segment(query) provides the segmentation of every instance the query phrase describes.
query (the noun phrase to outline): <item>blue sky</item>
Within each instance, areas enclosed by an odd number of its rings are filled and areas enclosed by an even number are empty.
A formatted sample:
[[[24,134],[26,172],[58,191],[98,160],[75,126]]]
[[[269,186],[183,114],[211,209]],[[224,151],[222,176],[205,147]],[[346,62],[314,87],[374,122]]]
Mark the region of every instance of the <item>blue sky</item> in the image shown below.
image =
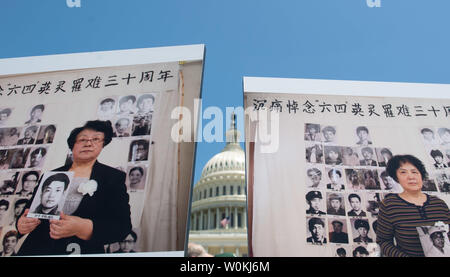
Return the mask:
[[[450,75],[447,70],[450,63],[450,37],[448,33],[450,0],[381,0],[382,8],[369,8],[364,0],[197,0],[168,0],[164,1],[148,0],[81,0],[82,8],[68,8],[65,0],[2,0],[0,4],[0,58],[153,47],[202,43],[206,45],[206,55],[203,85],[203,109],[209,106],[234,107],[242,105],[242,76],[337,79],[377,81],[450,83]],[[224,143],[198,143],[195,181],[198,180],[203,166],[212,156],[223,148]]]

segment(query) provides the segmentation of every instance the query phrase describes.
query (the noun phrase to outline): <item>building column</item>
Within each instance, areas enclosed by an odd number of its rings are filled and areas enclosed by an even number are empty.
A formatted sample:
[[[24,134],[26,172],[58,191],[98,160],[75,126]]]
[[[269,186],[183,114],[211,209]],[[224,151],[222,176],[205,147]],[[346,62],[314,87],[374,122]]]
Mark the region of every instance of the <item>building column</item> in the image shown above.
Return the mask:
[[[203,210],[201,210],[200,213],[200,219],[199,226],[200,224],[199,228],[200,226],[199,230],[203,230]]]
[[[243,224],[243,228],[245,228],[246,230],[247,226],[247,212],[245,207],[244,206],[242,219],[243,221],[242,220]]]
[[[197,230],[197,213],[194,213],[193,216],[193,225],[192,223],[193,227],[193,230]]]
[[[237,229],[238,227],[238,209],[236,206],[234,209],[234,229]]]
[[[211,217],[211,209],[208,209],[208,221],[207,230],[211,229],[212,218]]]
[[[216,221],[215,225],[216,223],[215,229],[219,229],[220,227],[220,212],[219,208],[216,208]]]
[[[229,207],[226,207],[225,210],[225,217],[229,217],[230,213],[229,211]],[[227,224],[225,229],[228,229],[229,228],[229,224]]]

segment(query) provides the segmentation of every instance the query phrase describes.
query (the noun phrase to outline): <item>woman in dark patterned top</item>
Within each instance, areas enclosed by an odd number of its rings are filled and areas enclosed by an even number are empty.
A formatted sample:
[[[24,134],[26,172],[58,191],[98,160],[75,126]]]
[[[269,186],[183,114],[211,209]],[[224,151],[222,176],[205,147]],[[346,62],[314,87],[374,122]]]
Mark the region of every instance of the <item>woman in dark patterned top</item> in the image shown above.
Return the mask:
[[[424,256],[424,254],[416,227],[433,225],[438,221],[442,221],[449,225],[449,209],[445,202],[434,196],[425,194],[421,191],[423,184],[423,180],[427,179],[427,172],[422,162],[414,156],[408,155],[396,155],[387,163],[387,171],[389,175],[402,186],[403,190],[400,194],[388,194],[382,202],[380,206],[380,211],[378,217],[377,237],[376,241],[380,245],[383,256],[397,257],[418,256]],[[397,244],[394,244],[394,237]]]

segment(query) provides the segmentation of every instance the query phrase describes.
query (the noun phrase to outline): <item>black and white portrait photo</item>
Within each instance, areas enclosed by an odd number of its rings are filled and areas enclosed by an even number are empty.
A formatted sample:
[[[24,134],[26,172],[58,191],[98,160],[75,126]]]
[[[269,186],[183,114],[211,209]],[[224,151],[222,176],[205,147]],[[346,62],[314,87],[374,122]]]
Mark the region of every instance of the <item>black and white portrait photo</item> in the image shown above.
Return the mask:
[[[329,193],[328,191],[327,196],[327,214],[329,215],[333,215],[344,216],[346,215],[345,210],[344,198],[343,194],[337,193]]]
[[[378,177],[378,174],[376,169],[373,170],[369,169],[362,169],[364,180],[364,188],[367,190],[379,190],[381,189],[380,184]]]
[[[369,257],[369,253],[365,246],[361,245],[357,245],[353,247],[352,256],[355,257]]]
[[[348,205],[349,209],[348,210],[347,215],[351,217],[366,217],[367,215],[363,208],[364,199],[363,198],[363,194],[359,193],[349,193],[347,197]]]
[[[331,256],[334,257],[341,257],[339,258],[351,257],[352,255],[352,251],[347,247],[349,246],[339,245],[333,248],[332,247],[332,251]]]
[[[143,94],[138,97],[137,104],[137,114],[140,115],[147,115],[153,112],[154,109],[155,97],[153,94]]]
[[[8,171],[0,174],[0,195],[11,195],[15,192],[19,179],[20,172],[16,171]]]
[[[16,196],[17,195],[21,197],[28,197],[28,198],[32,196],[34,189],[37,185],[40,177],[40,171],[30,170],[32,171],[23,171],[21,174],[18,184],[16,192]]]
[[[0,127],[2,126],[6,126],[7,123],[12,113],[12,108],[0,108]]]
[[[382,194],[377,192],[367,192],[365,196],[366,196],[366,199],[365,206],[367,210],[368,215],[372,216],[373,217],[377,217],[379,212],[380,205],[382,200]]]
[[[55,137],[56,131],[56,126],[54,125],[44,125],[42,126],[41,126],[36,139],[36,144],[52,144]]]
[[[47,219],[60,219],[60,213],[63,208],[66,196],[66,192],[73,178],[74,173],[69,171],[67,172],[45,172],[40,182],[36,194],[30,207],[30,211],[27,216],[28,217]]]
[[[417,229],[422,247],[423,250],[426,257],[450,257],[450,244],[448,236],[448,225],[443,222],[439,222],[432,226],[417,227]]]
[[[133,119],[132,132],[132,136],[141,136],[150,135],[151,131],[152,121],[152,114],[148,114],[146,115],[139,115],[134,117]]]
[[[27,158],[26,168],[42,168],[44,164],[47,155],[48,149],[48,147],[35,147],[30,149],[29,148],[30,153],[28,159]]]
[[[30,112],[29,113],[29,119],[24,123],[27,124],[34,124],[39,123],[42,121],[42,117],[45,109],[45,107],[43,104],[39,104],[32,107]]]
[[[358,126],[356,129],[356,134],[357,140],[356,144],[360,146],[365,146],[372,145],[372,141],[369,133],[369,129],[365,126]]]
[[[336,137],[337,139],[336,132],[336,127],[334,126],[322,126],[322,130],[321,130],[323,141],[324,143],[328,144],[332,144],[336,143]]]
[[[113,124],[114,132],[113,137],[129,137],[131,133],[132,119],[129,117],[120,117],[116,119],[114,125]]]
[[[324,178],[322,172],[323,169],[321,165],[317,164],[318,165],[308,166],[306,170],[306,184],[307,188],[319,189],[324,187]]]
[[[329,229],[329,239],[330,243],[344,244],[348,244],[349,242],[347,227],[347,224],[345,219],[331,219],[327,222],[329,222],[328,231]]]
[[[377,162],[375,160],[376,157],[375,152],[372,147],[362,147],[360,150],[361,155],[360,164],[362,166],[377,166]]]
[[[437,131],[439,135],[440,143],[441,146],[450,146],[450,129],[445,127],[443,128],[438,128],[438,131]]]
[[[313,217],[307,217],[307,243],[311,243],[317,245],[322,245],[327,244],[326,232],[326,220],[325,218]]]
[[[341,147],[342,155],[342,159],[343,165],[348,166],[359,166],[360,164],[360,155],[357,147]]]
[[[377,160],[379,166],[382,167],[386,167],[388,162],[393,156],[393,155],[392,151],[388,148],[375,148],[376,152]]]
[[[305,124],[304,139],[306,141],[314,141],[319,142],[323,139],[321,139],[320,124],[307,123]]]
[[[22,132],[22,128],[20,127],[13,127],[9,128],[4,128],[0,129],[0,146],[13,146],[18,144],[20,133]]]
[[[0,149],[0,170],[5,170],[9,168],[10,166],[10,161],[12,157],[13,150],[11,149]]]
[[[97,109],[97,115],[100,120],[109,120],[115,115],[116,111],[116,97],[114,96],[110,96],[112,97],[108,97],[101,99]]]
[[[310,142],[305,142],[305,148],[306,146],[305,152],[306,158],[306,162],[311,163],[323,163],[323,148],[321,144]]]
[[[420,131],[424,145],[428,148],[432,147],[436,147],[439,143],[438,139],[436,137],[435,133],[434,128],[428,127],[423,127],[425,128],[420,128]]]
[[[365,244],[374,242],[371,232],[368,232],[371,230],[369,222],[367,219],[355,218],[351,218],[350,221],[352,226],[353,238],[353,242],[359,243],[363,243]]]
[[[150,146],[149,140],[143,139],[139,139],[141,140],[135,140],[131,142],[130,147],[128,161],[131,162],[140,161],[144,161],[148,160],[149,150],[149,144]]]
[[[127,172],[127,176],[126,181],[127,189],[131,191],[144,190],[146,182],[147,171],[147,167],[142,165],[136,165],[132,166],[129,166]]]
[[[134,114],[137,112],[136,101],[136,97],[133,95],[126,95],[128,96],[124,96],[119,99],[118,112],[116,113],[120,116],[129,116]]]
[[[24,128],[23,133],[21,137],[17,142],[17,145],[26,145],[35,144],[36,140],[36,138],[39,127],[35,125],[34,125]]]
[[[306,211],[307,214],[314,215],[325,215],[325,205],[324,200],[323,200],[321,191],[313,190],[315,191],[309,191],[305,196],[308,207]]]
[[[140,232],[141,231],[137,228],[133,228],[126,236],[122,241],[106,245],[105,246],[105,253],[116,253],[123,254],[139,252],[138,245],[138,243]]]
[[[324,146],[325,164],[330,165],[342,165],[342,151],[341,147],[337,146],[326,146],[328,145]]]
[[[446,160],[446,158],[443,153],[440,149],[433,149],[429,152],[434,162],[433,166],[434,166],[435,169],[443,169],[448,168],[448,163],[450,162]]]
[[[392,192],[400,192],[403,190],[399,184],[391,177],[388,174],[385,169],[378,169],[378,174],[380,178],[381,189],[384,190]]]
[[[363,171],[358,169],[353,169],[349,168],[351,169],[345,169],[346,179],[347,188],[350,190],[363,190],[365,189],[364,184],[364,180]]]
[[[446,171],[436,172],[435,175],[436,181],[440,192],[443,193],[450,193],[450,174]]]
[[[343,173],[343,169],[339,168],[334,168],[326,167],[325,170],[327,173],[327,181],[326,188],[329,190],[337,191],[341,191],[345,190],[344,179]]]
[[[13,149],[10,149],[11,152],[9,168],[12,169],[17,169],[24,168],[27,161],[28,153],[29,155],[30,149],[28,148],[17,148]]]

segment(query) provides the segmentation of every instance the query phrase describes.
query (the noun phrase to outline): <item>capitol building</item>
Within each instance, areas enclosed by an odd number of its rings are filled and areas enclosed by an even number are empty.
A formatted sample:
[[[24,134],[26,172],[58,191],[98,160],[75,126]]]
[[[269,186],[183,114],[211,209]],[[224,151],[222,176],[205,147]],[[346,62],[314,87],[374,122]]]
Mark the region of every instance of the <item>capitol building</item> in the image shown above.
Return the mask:
[[[208,161],[203,169],[200,180],[195,184],[192,197],[192,205],[191,207],[189,241],[202,245],[208,253],[215,255],[225,253],[233,253],[239,257],[248,255],[247,234],[246,184],[245,183],[245,154],[238,141],[240,135],[236,127],[236,116],[233,114],[231,127],[226,133],[226,145],[223,150]]]

